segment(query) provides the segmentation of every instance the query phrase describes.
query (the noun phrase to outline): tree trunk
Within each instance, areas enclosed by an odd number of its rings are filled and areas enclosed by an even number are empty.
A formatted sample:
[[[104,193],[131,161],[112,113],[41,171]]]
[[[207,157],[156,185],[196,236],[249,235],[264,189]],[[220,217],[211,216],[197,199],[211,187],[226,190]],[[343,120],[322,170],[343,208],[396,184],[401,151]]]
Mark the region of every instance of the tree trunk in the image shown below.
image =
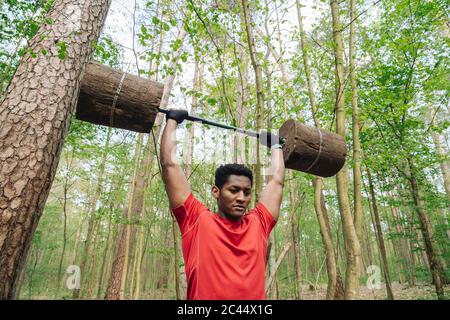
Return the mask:
[[[163,85],[157,82],[105,66],[94,62],[92,62],[87,65],[85,73],[81,83],[80,95],[77,106],[76,113],[76,117],[81,120],[96,124],[144,133],[149,133],[155,121],[163,92]]]
[[[348,198],[348,177],[347,168],[345,164],[341,171],[336,174],[336,182],[339,206],[343,228],[346,252],[346,263],[345,299],[356,299],[359,289],[359,280],[360,246],[351,214],[350,206]],[[343,44],[342,33],[342,29],[339,16],[339,4],[338,0],[330,0],[333,26],[335,63],[336,93],[335,107],[336,113],[336,132],[344,138],[345,136],[345,107],[344,90],[345,86],[344,73]]]
[[[80,288],[73,291],[73,298],[78,299],[84,284],[87,267],[87,262],[89,257],[90,251],[91,240],[93,236],[94,232],[94,227],[96,219],[96,213],[98,201],[103,190],[103,184],[105,169],[106,162],[108,154],[111,135],[111,128],[108,128],[105,144],[103,147],[101,160],[99,166],[98,172],[97,181],[94,193],[91,200],[90,206],[88,210],[87,216],[88,222],[88,229],[85,241],[84,243],[80,266],[81,275],[80,282]]]
[[[125,240],[126,232],[125,225],[122,223],[120,227],[119,232],[116,239],[112,263],[111,272],[109,277],[108,286],[106,292],[105,299],[110,300],[120,300],[120,295],[121,279],[123,272],[124,259],[125,245]],[[122,212],[122,220],[126,220],[127,212],[126,208]]]
[[[0,104],[0,161],[2,165],[0,172],[0,258],[0,298],[13,300],[18,278],[35,230],[43,210],[55,173],[63,144],[76,104],[80,82],[85,66],[90,59],[93,47],[98,38],[109,8],[111,0],[82,0],[76,3],[66,0],[56,0],[47,16],[53,23],[43,23],[30,42],[29,49],[37,53],[37,58],[32,58],[29,52],[22,59]],[[66,48],[64,60],[58,57],[58,43],[64,43]],[[48,51],[45,55],[40,52],[43,47]]]
[[[260,62],[258,61],[253,29],[253,23],[250,14],[250,7],[247,0],[241,0],[247,39],[252,66],[255,74],[256,90],[257,103],[256,114],[256,125],[255,129],[257,132],[261,129],[263,124],[264,104],[264,91],[262,73],[262,68]],[[260,158],[260,144],[256,143],[256,148],[255,181],[255,202],[259,199],[262,188],[261,163]]]
[[[195,129],[194,123],[187,130],[185,145],[185,173],[186,177],[190,178],[192,174],[193,158],[193,150],[195,143],[194,137]],[[192,98],[191,109],[191,114],[196,115],[199,106],[198,101],[196,93],[201,92],[202,88],[202,84],[204,68],[204,63],[195,62],[195,67],[193,83],[193,89],[195,93]]]
[[[83,291],[82,296],[87,298],[91,298],[93,291],[94,283],[96,280],[96,267],[98,248],[100,241],[101,233],[100,228],[101,230],[101,218],[97,218],[94,228],[93,235],[94,233],[93,244],[94,244],[91,256],[85,272],[87,276],[87,288]]]
[[[337,272],[337,267],[331,234],[326,221],[324,217],[324,213],[321,206],[322,186],[322,178],[317,177],[313,180],[314,192],[314,204],[316,215],[318,220],[323,244],[325,249],[328,280],[326,299],[330,300],[334,298],[336,290]]]
[[[101,296],[101,293],[103,288],[103,284],[105,269],[106,264],[107,266],[107,255],[110,247],[111,231],[112,220],[113,210],[111,210],[109,217],[108,224],[108,228],[107,235],[105,243],[105,246],[103,250],[102,261],[99,274],[99,279],[97,289],[97,294],[96,296],[98,300]]]
[[[131,247],[130,249],[131,240],[130,242],[131,234],[131,226],[133,213],[135,212],[133,207],[136,195],[136,186],[138,178],[137,178],[140,155],[141,155],[141,150],[143,139],[143,134],[139,132],[136,148],[134,162],[133,177],[131,183],[131,188],[127,212],[127,217],[125,229],[125,236],[124,259],[121,278],[120,293],[120,300],[123,300],[125,297],[127,274],[128,276],[128,269]]]
[[[142,182],[141,190],[138,193],[139,208],[136,208],[136,213],[139,212],[139,221],[137,233],[138,234],[137,245],[135,256],[134,270],[136,276],[134,286],[135,287],[131,286],[133,293],[133,299],[139,299],[140,293],[141,271],[143,246],[144,244],[144,229],[145,207],[145,192],[147,188],[148,184],[148,178],[151,171],[150,169],[152,166],[154,157],[150,150],[153,145],[154,141],[152,136],[149,136],[144,154],[144,159],[140,169],[142,176],[140,179]]]
[[[177,301],[183,299],[181,295],[180,286],[180,272],[178,264],[180,255],[179,254],[179,247],[178,238],[179,236],[177,232],[177,223],[174,216],[172,216],[172,224],[173,238],[174,260],[175,282],[175,288]]]
[[[302,288],[301,263],[301,259],[298,226],[298,208],[303,206],[305,193],[303,193],[301,198],[299,202],[297,202],[295,189],[293,188],[292,181],[292,173],[290,170],[288,173],[288,180],[290,200],[291,211],[290,215],[290,219],[292,239],[294,254],[294,261],[296,280],[296,294],[295,292],[296,299],[302,299]]]
[[[437,155],[441,158],[440,165],[441,171],[443,178],[444,182],[444,186],[449,203],[450,208],[450,163],[448,157],[449,152],[446,150],[445,145],[442,145],[441,138],[440,134],[435,131],[432,128],[431,133]],[[433,108],[429,107],[427,116],[430,126],[437,125],[433,122],[435,122]]]
[[[327,299],[341,298],[341,295],[338,289],[337,282],[338,267],[330,228],[329,227],[328,219],[322,187],[322,179],[319,177],[315,177],[312,181],[312,185],[314,189],[314,206],[320,229],[325,250],[328,279],[327,295]],[[309,100],[314,123],[316,128],[321,127],[317,116],[317,108],[316,99],[312,82],[311,71],[309,60],[307,47],[305,42],[306,36],[303,25],[303,20],[300,0],[296,0],[297,16],[300,35],[300,48],[302,52],[303,63],[308,91]]]
[[[366,170],[368,179],[372,205],[375,223],[374,227],[376,231],[377,235],[378,243],[383,267],[382,269],[386,284],[387,296],[389,300],[394,300],[393,292],[392,290],[390,276],[388,266],[386,251],[385,244],[381,227],[380,219],[376,199],[374,188],[370,172],[368,168]]]
[[[390,206],[396,232],[399,236],[399,244],[402,261],[402,264],[408,276],[409,285],[414,285],[415,281],[414,280],[414,272],[415,264],[411,254],[407,239],[405,239],[406,233],[403,227],[397,207]],[[394,198],[393,194],[389,194],[391,198]]]
[[[62,272],[63,262],[65,254],[67,241],[67,201],[68,187],[69,189],[68,182],[68,177],[69,167],[67,172],[64,177],[63,196],[63,245],[61,254],[58,268],[57,285],[55,296],[57,300],[60,288],[61,282]]]
[[[416,211],[419,218],[422,235],[425,247],[426,254],[429,262],[432,276],[435,287],[436,293],[439,299],[444,299],[444,288],[443,286],[446,282],[441,261],[433,242],[432,229],[429,219],[422,202],[417,181],[415,169],[413,165],[412,160],[408,158],[407,163],[408,178],[410,185]]]
[[[244,22],[246,32],[250,58],[255,75],[256,88],[257,106],[255,111],[256,115],[256,125],[255,129],[257,132],[261,129],[263,124],[264,104],[264,91],[261,65],[257,57],[257,53],[254,36],[253,25],[250,14],[250,7],[247,0],[241,0],[243,15],[243,24]],[[254,166],[255,182],[255,202],[257,202],[260,196],[262,189],[261,160],[260,157],[260,144],[256,143],[256,162]],[[268,250],[269,270],[269,274],[274,274],[275,262],[275,253],[274,232],[272,232],[268,241],[268,245],[272,250]],[[271,299],[276,299],[277,292],[271,289],[270,294]]]
[[[248,85],[248,58],[246,54],[241,46],[238,47],[239,53],[239,59],[241,62],[239,66],[239,85],[237,89],[236,105],[237,123],[237,127],[242,128],[246,128],[248,110],[245,106],[249,94]],[[233,135],[233,163],[243,163],[245,160],[246,150],[245,139],[242,139],[242,137],[236,134],[237,135]]]
[[[279,268],[284,257],[288,251],[291,247],[291,243],[290,242],[286,244],[285,244],[279,256],[276,261],[274,268],[268,279],[266,283],[266,295],[272,286],[277,272]]]
[[[354,164],[353,169],[353,180],[354,188],[353,186],[354,200],[354,226],[358,239],[362,239],[362,225],[363,221],[362,214],[362,205],[361,176],[361,147],[359,130],[360,131],[358,99],[358,91],[356,75],[356,65],[355,58],[356,54],[355,41],[355,24],[353,22],[356,18],[355,0],[350,0],[350,25],[349,54],[349,71],[351,87],[352,125],[353,151],[353,160]]]

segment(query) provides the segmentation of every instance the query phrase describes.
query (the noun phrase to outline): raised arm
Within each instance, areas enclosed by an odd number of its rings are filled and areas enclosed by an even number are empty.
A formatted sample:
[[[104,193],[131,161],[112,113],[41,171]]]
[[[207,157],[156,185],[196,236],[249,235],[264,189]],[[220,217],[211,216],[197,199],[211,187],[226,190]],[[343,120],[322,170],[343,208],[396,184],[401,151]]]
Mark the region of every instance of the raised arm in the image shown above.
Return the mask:
[[[167,120],[161,140],[160,149],[160,161],[162,169],[162,177],[169,200],[170,207],[175,208],[179,206],[184,202],[191,192],[191,188],[185,175],[176,158],[176,131],[177,125],[183,121],[188,116],[187,111],[183,110],[172,110],[166,115]]]
[[[279,143],[278,142],[278,138],[274,144],[274,137],[279,138],[272,135],[272,143],[269,138],[267,144],[262,141],[261,143],[271,148],[271,161],[269,169],[269,179],[267,184],[263,190],[259,201],[269,210],[275,220],[277,220],[279,215],[282,198],[283,189],[284,185],[284,177],[285,167],[284,163],[283,152]]]

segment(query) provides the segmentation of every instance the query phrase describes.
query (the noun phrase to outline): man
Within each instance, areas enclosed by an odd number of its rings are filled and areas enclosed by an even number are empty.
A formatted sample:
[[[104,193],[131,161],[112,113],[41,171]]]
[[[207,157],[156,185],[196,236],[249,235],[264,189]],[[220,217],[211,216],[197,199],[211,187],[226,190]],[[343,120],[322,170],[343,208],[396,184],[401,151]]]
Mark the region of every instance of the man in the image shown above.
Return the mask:
[[[160,154],[163,178],[170,206],[180,228],[182,236],[182,248],[187,280],[187,299],[216,299],[265,299],[265,278],[266,244],[270,233],[277,221],[280,209],[284,179],[284,164],[282,151],[276,135],[268,134],[260,142],[272,150],[268,181],[255,208],[247,212],[247,208],[251,200],[253,180],[252,172],[246,167],[236,164],[225,165],[218,168],[215,175],[215,184],[212,188],[212,194],[218,205],[218,213],[214,214],[207,208],[192,194],[190,186],[181,168],[176,161],[176,142],[175,135],[177,126],[189,116],[186,110],[170,110],[166,115],[167,122],[162,136]]]

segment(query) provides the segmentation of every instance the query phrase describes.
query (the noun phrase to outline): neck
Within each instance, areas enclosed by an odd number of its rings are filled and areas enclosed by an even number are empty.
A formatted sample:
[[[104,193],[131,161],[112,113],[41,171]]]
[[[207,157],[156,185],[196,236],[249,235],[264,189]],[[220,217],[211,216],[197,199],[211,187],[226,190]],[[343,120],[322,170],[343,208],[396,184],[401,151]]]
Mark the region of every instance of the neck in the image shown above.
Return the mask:
[[[240,221],[242,217],[232,217],[229,215],[223,212],[222,210],[218,209],[218,215],[226,219],[230,220],[234,222],[236,222]]]

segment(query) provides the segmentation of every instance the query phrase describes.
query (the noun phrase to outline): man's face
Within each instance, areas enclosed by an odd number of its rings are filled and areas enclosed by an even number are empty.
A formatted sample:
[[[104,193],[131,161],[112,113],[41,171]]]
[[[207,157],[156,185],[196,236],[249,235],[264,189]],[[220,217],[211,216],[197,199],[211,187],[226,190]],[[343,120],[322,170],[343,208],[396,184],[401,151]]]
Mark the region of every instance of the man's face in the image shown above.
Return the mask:
[[[244,215],[251,200],[251,182],[249,178],[245,176],[235,175],[230,175],[227,181],[220,190],[216,185],[212,189],[213,195],[218,201],[219,214],[223,217],[233,220],[239,220]]]

